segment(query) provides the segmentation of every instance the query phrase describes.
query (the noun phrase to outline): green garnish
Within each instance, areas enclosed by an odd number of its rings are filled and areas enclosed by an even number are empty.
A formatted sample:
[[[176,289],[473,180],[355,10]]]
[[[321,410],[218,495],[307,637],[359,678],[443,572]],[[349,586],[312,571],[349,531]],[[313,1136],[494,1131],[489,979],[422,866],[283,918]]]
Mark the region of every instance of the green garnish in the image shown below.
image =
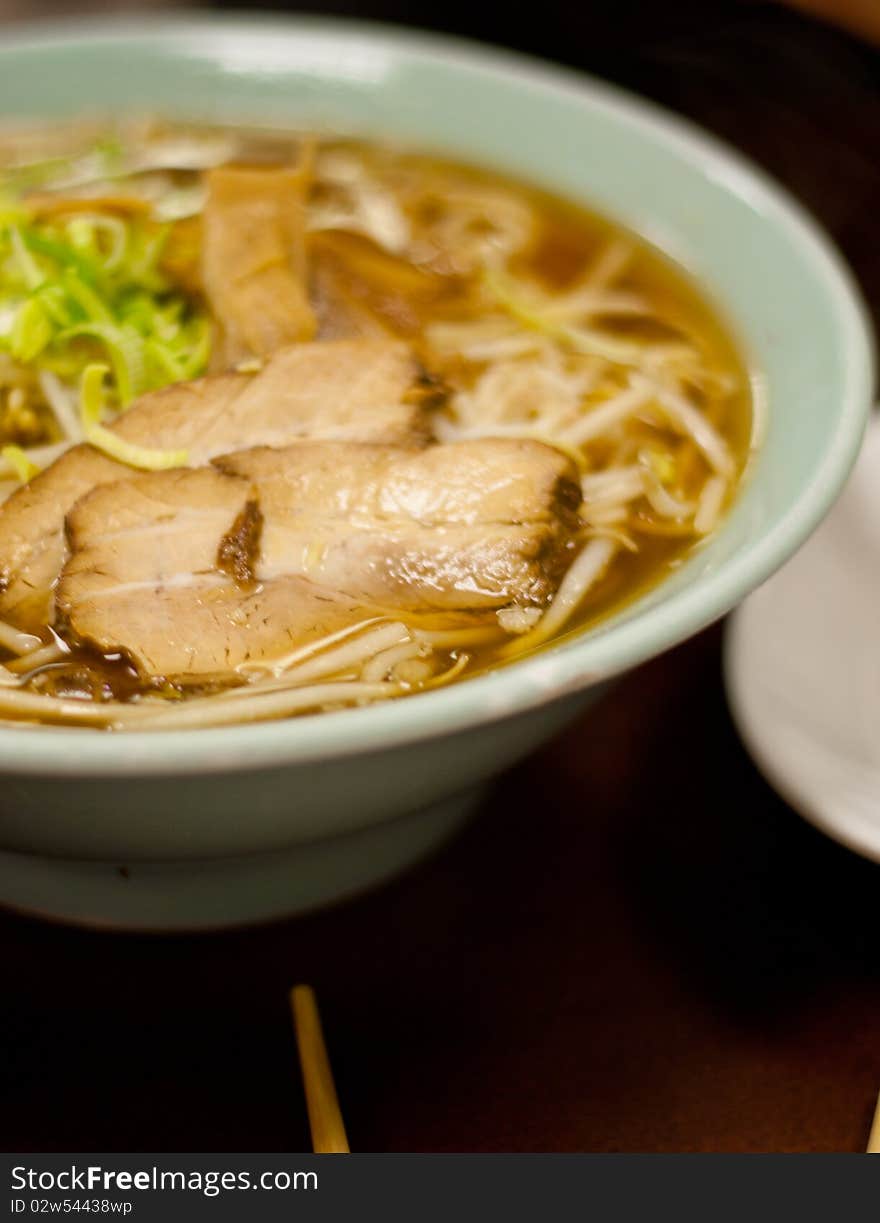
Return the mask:
[[[20,446],[13,444],[7,444],[0,449],[0,457],[6,460],[13,469],[16,475],[22,483],[26,483],[39,473],[40,468],[30,460],[25,452]]]
[[[155,471],[186,466],[188,459],[187,450],[160,450],[143,447],[126,441],[100,423],[104,406],[104,379],[110,371],[106,365],[94,363],[86,366],[82,374],[80,385],[80,417],[86,441],[112,458],[137,469]]]
[[[54,328],[45,306],[37,295],[25,301],[16,311],[8,337],[7,347],[13,358],[23,363],[33,362],[51,341]]]
[[[124,409],[137,396],[175,381],[195,378],[207,368],[211,336],[208,314],[172,284],[159,265],[170,228],[140,214],[127,218],[101,213],[98,200],[95,211],[63,213],[46,219],[30,217],[25,206],[12,204],[0,211],[0,347],[22,365],[51,372],[74,383],[88,366],[101,358],[109,361],[113,373],[108,387],[114,409]]]

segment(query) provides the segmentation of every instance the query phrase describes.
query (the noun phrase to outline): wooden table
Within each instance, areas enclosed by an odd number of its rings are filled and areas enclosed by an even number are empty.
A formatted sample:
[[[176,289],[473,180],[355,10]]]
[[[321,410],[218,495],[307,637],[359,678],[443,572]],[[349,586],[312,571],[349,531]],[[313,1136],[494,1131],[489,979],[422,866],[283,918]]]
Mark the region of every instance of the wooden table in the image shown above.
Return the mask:
[[[811,830],[762,782],[739,743],[725,706],[720,673],[721,630],[717,628],[627,677],[593,712],[542,753],[502,780],[481,818],[434,859],[371,897],[307,919],[251,932],[185,938],[119,937],[66,930],[9,916],[0,918],[0,1149],[302,1151],[309,1141],[284,995],[290,983],[308,979],[318,988],[352,1145],[357,1150],[672,1151],[857,1150],[863,1148],[880,1079],[880,960],[873,926],[880,872]],[[880,196],[878,58],[867,49],[801,19],[753,5],[721,4],[653,6],[616,1],[614,8],[639,39],[628,49],[608,7],[598,5],[590,39],[561,5],[537,49],[600,67],[730,136],[783,179],[818,213],[847,251],[875,309],[880,305]]]

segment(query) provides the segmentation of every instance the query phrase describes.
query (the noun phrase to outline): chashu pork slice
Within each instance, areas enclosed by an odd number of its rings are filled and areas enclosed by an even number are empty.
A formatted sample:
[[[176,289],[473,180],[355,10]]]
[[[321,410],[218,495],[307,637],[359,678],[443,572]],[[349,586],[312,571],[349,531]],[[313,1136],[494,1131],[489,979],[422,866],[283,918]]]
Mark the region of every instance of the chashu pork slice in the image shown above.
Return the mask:
[[[361,339],[297,345],[276,353],[257,374],[231,373],[179,384],[142,396],[112,427],[126,441],[157,449],[187,449],[190,464],[200,464],[224,452],[259,444],[282,446],[306,437],[369,441],[417,446],[427,441],[425,378],[407,346],[397,341]],[[137,476],[137,472],[82,444],[67,452],[0,506],[0,615],[26,628],[35,628],[51,617],[52,589],[64,557],[63,520],[73,503],[98,484]]]
[[[572,460],[554,448],[533,440],[489,438],[434,446],[418,452],[371,444],[313,443],[278,450],[259,448],[216,460],[221,469],[246,478],[255,486],[264,520],[257,575],[262,581],[293,572],[360,599],[395,608],[446,611],[489,609],[512,603],[539,605],[551,595],[566,564],[581,494]]]
[[[71,552],[57,587],[58,620],[73,637],[106,653],[125,652],[143,676],[197,682],[225,675],[241,664],[280,658],[297,646],[374,615],[351,599],[291,575],[264,583],[253,582],[253,562],[259,543],[261,519],[253,488],[248,481],[206,467],[143,475],[122,483],[105,484],[83,497],[66,517]]]
[[[124,651],[144,674],[196,680],[224,673],[246,662],[273,660],[318,637],[385,612],[468,611],[547,600],[567,560],[578,494],[574,469],[565,455],[537,442],[486,439],[414,452],[368,444],[314,443],[279,451],[263,448],[222,459],[223,466],[155,473],[99,486],[75,504],[65,521],[70,552],[55,592],[58,623],[76,638],[106,652]]]
[[[305,199],[311,176],[310,158],[296,168],[231,166],[214,169],[206,173],[206,199],[202,216],[201,280],[215,320],[215,339],[211,369],[224,370],[251,356],[266,357],[290,342],[313,339],[318,325],[308,298],[305,241]]]

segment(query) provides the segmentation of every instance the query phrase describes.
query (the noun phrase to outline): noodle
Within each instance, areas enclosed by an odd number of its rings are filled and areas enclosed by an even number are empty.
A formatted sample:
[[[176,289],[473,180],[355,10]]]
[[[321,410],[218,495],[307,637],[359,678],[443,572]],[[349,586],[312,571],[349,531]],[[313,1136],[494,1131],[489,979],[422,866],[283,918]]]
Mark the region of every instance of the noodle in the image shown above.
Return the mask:
[[[225,701],[220,697],[204,697],[176,707],[154,713],[152,707],[140,721],[140,729],[163,730],[219,726],[242,722],[284,717],[310,710],[341,706],[350,703],[372,702],[402,695],[406,691],[402,685],[393,683],[369,683],[355,681],[319,684],[280,691],[261,691],[259,684],[247,690],[245,699],[235,702]],[[117,709],[114,713],[113,725],[121,725]],[[0,691],[0,710],[4,694]],[[145,706],[133,707],[145,712]]]
[[[18,655],[27,655],[32,651],[41,647],[42,643],[39,637],[24,632],[0,620],[0,646]]]
[[[716,526],[722,507],[726,491],[726,482],[720,477],[714,477],[707,481],[700,496],[696,514],[694,518],[694,529],[697,534],[704,535],[710,533]]]
[[[613,539],[597,538],[587,543],[566,573],[553,601],[534,629],[515,643],[517,648],[531,648],[545,641],[561,630],[590,590],[601,579],[619,547]],[[510,644],[501,652],[507,656],[511,649]]]
[[[394,446],[421,448],[496,441],[513,464],[549,446],[555,481],[540,511],[520,512],[531,494],[507,490],[508,468],[495,477],[502,491],[477,523],[464,490],[451,518],[434,521],[429,487],[414,514],[413,540],[441,537],[439,576],[404,544],[396,492],[363,498],[382,546],[361,549],[361,519],[325,529],[322,506],[296,505],[289,522],[304,567],[258,568],[270,531],[261,506],[221,541],[248,553],[233,577],[208,548],[194,573],[164,556],[212,521],[207,513],[129,527],[124,513],[111,531],[120,551],[136,548],[143,573],[120,575],[96,564],[87,597],[99,610],[122,594],[154,601],[196,587],[227,633],[267,606],[284,608],[282,631],[265,646],[205,651],[179,631],[196,664],[178,673],[120,635],[81,632],[62,595],[64,570],[31,622],[32,592],[6,603],[7,566],[0,591],[0,717],[65,725],[167,730],[224,725],[377,702],[436,688],[509,661],[616,610],[719,527],[748,450],[748,380],[729,339],[699,295],[635,237],[548,194],[488,172],[380,145],[267,130],[123,120],[12,132],[4,143],[0,185],[11,202],[0,221],[0,496],[25,488],[2,507],[11,515],[53,487],[52,473],[30,489],[30,479],[65,454],[61,485],[93,446],[126,467],[176,469],[222,461],[223,450],[204,451],[187,418],[184,441],[131,434],[119,419],[132,403],[157,390],[173,414],[178,384],[228,370],[260,377],[284,346],[359,336],[407,346],[420,371],[400,402],[418,407],[419,427]],[[229,328],[207,272],[214,183],[241,166],[256,169],[252,180],[297,179],[280,222],[299,235],[269,260],[287,313],[276,340],[223,349]],[[309,598],[320,585],[348,600],[341,612],[318,610],[298,628],[288,605],[258,597],[275,576],[301,578]],[[497,573],[508,578],[507,547],[522,549],[523,585],[495,598]],[[78,563],[73,526],[84,491],[71,478],[73,505],[66,505],[66,556]],[[274,450],[325,437],[323,418],[316,429],[259,442]],[[305,323],[292,331],[288,276],[299,275]],[[257,310],[249,298],[241,317],[274,327],[273,298]],[[347,529],[344,563],[326,561],[333,530]],[[366,553],[368,572],[352,578],[345,567]],[[105,365],[106,420],[95,371]],[[426,596],[405,587],[425,571]],[[460,577],[461,555],[483,566]],[[259,443],[236,435],[237,451]],[[320,524],[303,537],[301,521]]]

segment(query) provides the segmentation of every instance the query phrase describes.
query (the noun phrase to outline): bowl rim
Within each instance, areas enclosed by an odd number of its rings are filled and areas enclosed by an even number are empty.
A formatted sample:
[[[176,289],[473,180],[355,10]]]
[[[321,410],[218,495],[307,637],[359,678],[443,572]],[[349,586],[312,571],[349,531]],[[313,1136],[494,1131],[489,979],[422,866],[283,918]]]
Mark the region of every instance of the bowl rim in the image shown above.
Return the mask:
[[[0,726],[0,770],[8,776],[37,773],[47,777],[177,776],[292,766],[401,747],[531,712],[621,672],[686,639],[730,610],[746,593],[771,575],[805,540],[833,503],[858,452],[871,403],[875,363],[872,329],[854,277],[825,231],[789,192],[739,152],[692,122],[628,91],[584,73],[526,55],[466,39],[383,23],[302,15],[218,15],[184,12],[146,17],[98,17],[29,22],[5,31],[0,57],[24,49],[111,45],[144,36],[165,41],[211,33],[233,57],[239,39],[270,32],[281,38],[306,38],[351,47],[377,44],[392,55],[520,83],[541,94],[605,110],[701,167],[728,190],[748,194],[796,240],[801,257],[810,261],[834,307],[844,347],[839,419],[819,468],[788,509],[763,536],[727,559],[715,572],[659,601],[646,615],[636,615],[461,684],[372,707],[244,725],[185,731],[97,732],[93,729],[40,726]]]

